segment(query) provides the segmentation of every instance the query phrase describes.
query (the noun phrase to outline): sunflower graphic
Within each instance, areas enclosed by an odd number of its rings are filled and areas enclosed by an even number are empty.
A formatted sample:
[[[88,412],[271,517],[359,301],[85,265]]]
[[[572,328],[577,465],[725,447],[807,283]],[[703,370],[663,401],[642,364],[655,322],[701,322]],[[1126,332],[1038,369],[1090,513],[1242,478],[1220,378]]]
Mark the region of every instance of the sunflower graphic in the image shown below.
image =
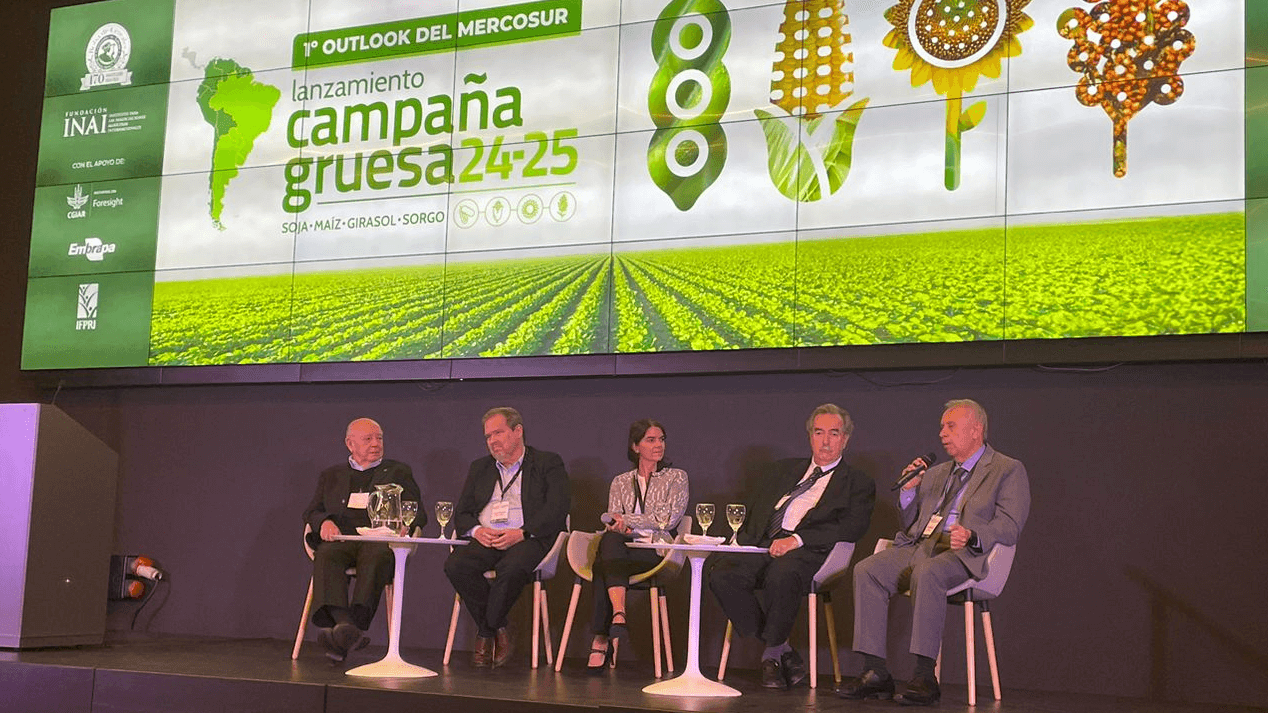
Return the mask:
[[[961,136],[981,123],[986,111],[986,102],[979,102],[962,111],[962,95],[974,91],[979,77],[999,78],[1003,60],[1020,55],[1023,49],[1016,36],[1033,26],[1033,20],[1022,11],[1031,0],[900,0],[884,13],[893,28],[884,39],[884,45],[898,51],[892,64],[895,71],[911,70],[911,85],[915,88],[932,81],[935,92],[947,98],[946,130],[945,187],[954,191],[960,184]]]

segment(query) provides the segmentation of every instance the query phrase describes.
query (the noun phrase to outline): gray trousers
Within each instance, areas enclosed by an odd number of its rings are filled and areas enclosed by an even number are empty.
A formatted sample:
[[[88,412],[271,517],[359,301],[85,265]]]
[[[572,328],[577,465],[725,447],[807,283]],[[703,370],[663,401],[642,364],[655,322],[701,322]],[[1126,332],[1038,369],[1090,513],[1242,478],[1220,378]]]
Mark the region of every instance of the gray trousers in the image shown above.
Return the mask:
[[[910,588],[913,608],[910,653],[936,658],[940,649],[947,608],[947,591],[971,579],[971,574],[955,554],[941,546],[935,549],[934,543],[926,542],[919,546],[891,547],[867,558],[857,564],[854,571],[854,598],[855,604],[854,651],[885,658],[887,651],[887,625],[889,601],[893,596]]]

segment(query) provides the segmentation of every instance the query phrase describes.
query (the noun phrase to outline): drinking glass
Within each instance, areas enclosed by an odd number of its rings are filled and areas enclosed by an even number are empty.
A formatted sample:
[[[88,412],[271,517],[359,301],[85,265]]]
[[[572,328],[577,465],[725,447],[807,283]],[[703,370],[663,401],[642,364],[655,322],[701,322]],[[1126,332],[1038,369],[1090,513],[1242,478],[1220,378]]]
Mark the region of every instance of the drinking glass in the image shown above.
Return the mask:
[[[715,513],[715,505],[712,503],[698,503],[695,511],[697,520],[701,527],[702,535],[707,535],[707,531],[714,519]]]
[[[418,509],[418,501],[401,501],[401,519],[404,532],[408,537],[411,530],[412,525],[416,517]]]
[[[728,523],[734,532],[730,544],[737,544],[738,536],[738,532],[744,522],[746,515],[746,505],[737,503],[726,504],[725,512]]]
[[[657,536],[663,536],[667,542],[670,538],[668,533],[668,529],[672,512],[669,503],[661,503],[655,507],[653,513],[658,530]]]
[[[451,519],[453,514],[453,503],[448,501],[440,501],[436,503],[435,510],[436,518],[440,528],[440,538],[446,538],[445,528]]]

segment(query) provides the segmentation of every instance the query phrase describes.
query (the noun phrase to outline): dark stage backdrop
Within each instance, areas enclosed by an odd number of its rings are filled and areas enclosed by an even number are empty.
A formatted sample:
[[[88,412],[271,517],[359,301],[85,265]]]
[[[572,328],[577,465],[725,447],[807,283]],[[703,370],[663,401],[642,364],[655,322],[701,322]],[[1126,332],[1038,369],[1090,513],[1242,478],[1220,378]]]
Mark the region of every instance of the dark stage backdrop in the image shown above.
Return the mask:
[[[1268,574],[1260,522],[1268,493],[1257,462],[1268,428],[1262,415],[1268,386],[1261,364],[1127,366],[1096,374],[1021,369],[405,384],[168,387],[62,392],[57,403],[119,449],[121,459],[116,550],[154,555],[172,574],[162,609],[141,623],[158,632],[285,637],[294,631],[309,569],[299,543],[302,511],[320,468],[344,458],[343,427],[353,417],[372,415],[386,428],[387,453],[414,466],[427,503],[457,497],[468,462],[484,452],[478,417],[488,407],[508,402],[523,410],[529,443],[562,453],[574,482],[573,525],[596,529],[610,476],[624,468],[623,441],[629,421],[649,414],[667,423],[671,459],[692,476],[692,501],[731,502],[752,486],[761,466],[772,459],[806,454],[804,418],[817,403],[832,400],[848,408],[858,423],[847,456],[878,480],[884,496],[860,549],[870,551],[879,536],[892,536],[897,516],[887,487],[907,459],[934,448],[941,404],[950,397],[973,396],[990,410],[992,444],[1028,465],[1034,502],[1011,582],[993,610],[1006,686],[1255,704],[1268,700],[1267,623],[1260,586]],[[452,591],[440,575],[441,553],[424,550],[410,562],[404,638],[408,644],[442,648]],[[954,680],[964,675],[960,616],[949,615],[946,674]],[[723,623],[716,605],[706,599],[703,660],[716,662]],[[550,588],[556,633],[561,627],[571,579],[565,567]],[[838,631],[848,648],[852,629],[850,588],[837,588]],[[685,642],[685,578],[672,589],[679,650]],[[897,672],[910,670],[900,625],[890,641]],[[735,652],[734,666],[754,666],[758,650],[749,644]],[[582,622],[570,647],[579,656],[589,633]],[[646,621],[644,596],[631,609],[636,626]],[[459,642],[468,647],[473,631],[464,617]],[[799,625],[794,643],[805,644],[805,625]],[[527,608],[515,615],[526,633]],[[860,662],[849,654],[845,667],[852,672]],[[642,657],[650,648],[640,627]]]
[[[816,404],[832,399],[849,409],[858,423],[848,456],[878,480],[884,497],[860,550],[870,551],[877,537],[892,535],[897,519],[887,485],[913,455],[935,448],[940,404],[953,397],[977,397],[992,414],[991,442],[1029,467],[1034,503],[1010,585],[995,607],[1004,686],[1262,705],[1268,698],[1268,614],[1261,586],[1268,578],[1264,516],[1268,493],[1260,462],[1268,434],[1268,373],[1262,363],[1126,365],[1097,374],[1017,368],[827,374],[666,377],[482,382],[262,385],[63,390],[55,402],[118,450],[121,458],[114,552],[150,554],[170,572],[169,584],[138,622],[151,632],[285,638],[293,635],[310,569],[300,545],[301,514],[321,468],[346,457],[341,435],[349,419],[371,415],[386,427],[388,454],[414,466],[429,508],[436,499],[456,498],[468,461],[484,453],[478,416],[491,405],[512,404],[524,412],[529,443],[562,453],[574,480],[574,525],[594,529],[610,477],[625,467],[623,438],[630,419],[653,415],[668,424],[671,458],[692,475],[693,501],[728,502],[746,491],[766,461],[806,453],[803,419]],[[9,107],[0,116],[5,168],[0,180],[0,400],[51,400],[18,371],[42,67],[48,8],[61,1],[33,0],[8,8],[0,52]],[[406,645],[441,648],[453,592],[440,575],[441,553],[423,549],[410,562],[404,633]],[[716,605],[706,599],[702,659],[716,663],[723,624]],[[964,675],[960,616],[949,615],[946,677]],[[561,629],[571,578],[565,567],[550,587],[555,632]],[[671,589],[679,662],[685,638],[685,577]],[[631,604],[638,656],[649,658],[645,596]],[[852,627],[849,588],[837,589],[838,633],[848,649]],[[911,670],[899,625],[890,642],[897,674]],[[734,667],[755,667],[758,648],[744,643],[733,654]],[[127,604],[113,609],[111,627],[126,628],[132,612]],[[580,657],[589,632],[584,619],[577,627],[571,652]],[[473,631],[464,615],[459,644],[468,648]],[[527,607],[514,615],[527,634]],[[860,661],[847,654],[845,668],[853,673]],[[805,649],[804,623],[793,642]],[[381,616],[373,635],[384,640]]]

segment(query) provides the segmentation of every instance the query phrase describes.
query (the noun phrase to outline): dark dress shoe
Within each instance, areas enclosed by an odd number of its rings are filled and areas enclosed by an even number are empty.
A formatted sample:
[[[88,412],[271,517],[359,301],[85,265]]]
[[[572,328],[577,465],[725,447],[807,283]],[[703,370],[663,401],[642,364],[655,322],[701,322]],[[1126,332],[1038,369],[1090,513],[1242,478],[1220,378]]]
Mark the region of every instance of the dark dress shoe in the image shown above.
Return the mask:
[[[495,643],[492,661],[492,667],[497,668],[506,665],[511,656],[513,648],[513,639],[508,628],[504,627],[496,630],[494,639]]]
[[[788,689],[788,683],[785,677],[782,662],[778,659],[762,659],[760,666],[761,686],[765,688],[784,690]]]
[[[868,669],[860,676],[846,679],[836,693],[838,697],[854,700],[873,698],[888,700],[893,698],[895,690],[894,679],[887,673],[883,678],[874,670]]]
[[[336,644],[343,648],[345,652],[361,649],[368,644],[368,638],[364,636],[362,630],[352,623],[340,623],[334,627],[332,634]]]
[[[492,666],[495,644],[495,639],[492,637],[485,637],[481,636],[477,637],[476,646],[472,654],[472,666],[476,668],[487,668]]]
[[[784,672],[785,679],[789,688],[794,687],[806,679],[808,674],[805,662],[801,656],[795,650],[791,650],[782,654],[780,661]]]
[[[326,657],[330,659],[332,663],[340,663],[346,658],[346,649],[342,649],[337,646],[333,633],[333,629],[329,627],[323,627],[319,629],[317,636],[317,641],[324,650]]]
[[[351,623],[346,622],[337,624],[334,628],[322,628],[318,635],[318,641],[325,650],[326,656],[335,664],[343,662],[349,651],[362,648],[368,644],[368,639],[363,636],[361,630]]]
[[[935,678],[916,678],[909,681],[898,700],[899,703],[905,706],[927,706],[937,703],[940,699],[940,686]]]

